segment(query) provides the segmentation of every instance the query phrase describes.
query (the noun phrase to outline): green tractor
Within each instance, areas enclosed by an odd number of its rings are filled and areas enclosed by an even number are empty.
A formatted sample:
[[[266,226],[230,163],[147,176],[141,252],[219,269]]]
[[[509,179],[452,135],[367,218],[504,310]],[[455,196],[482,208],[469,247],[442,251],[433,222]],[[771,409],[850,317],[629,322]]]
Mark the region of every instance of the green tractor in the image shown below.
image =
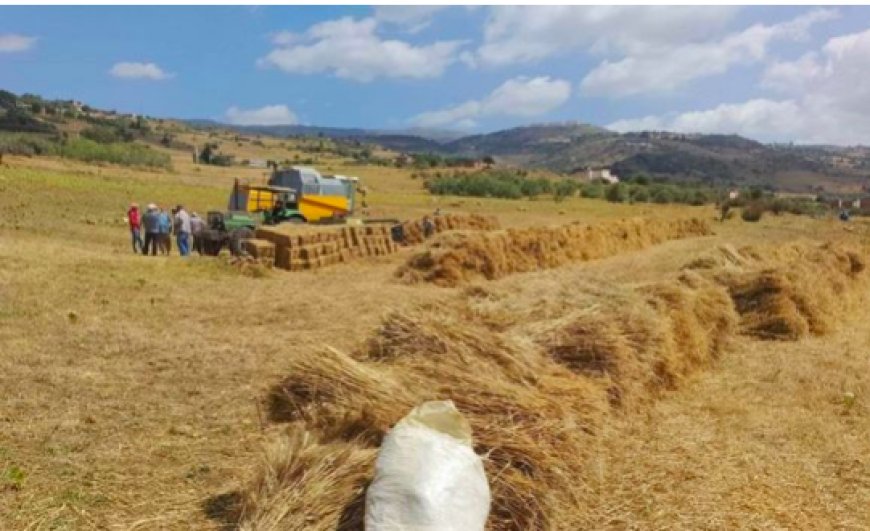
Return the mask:
[[[254,231],[261,222],[246,212],[228,211],[229,212],[209,211],[207,215],[207,229],[201,233],[203,254],[216,257],[224,246],[228,247],[232,255],[237,256],[241,253],[241,240],[249,238],[254,238]]]

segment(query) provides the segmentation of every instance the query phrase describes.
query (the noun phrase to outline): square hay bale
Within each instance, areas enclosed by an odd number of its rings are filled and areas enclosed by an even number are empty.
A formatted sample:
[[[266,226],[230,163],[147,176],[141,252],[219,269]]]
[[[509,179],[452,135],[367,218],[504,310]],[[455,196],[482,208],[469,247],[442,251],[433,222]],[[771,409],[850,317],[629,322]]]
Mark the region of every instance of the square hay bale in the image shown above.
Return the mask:
[[[290,248],[286,247],[279,247],[276,249],[275,262],[275,266],[284,269],[291,269],[291,265],[292,261],[291,257]]]
[[[304,259],[310,260],[315,259],[319,256],[319,252],[316,246],[312,245],[307,245],[300,248],[300,257]]]
[[[277,246],[291,246],[294,236],[278,227],[260,227],[255,230],[256,238],[262,240],[271,242]]]
[[[276,245],[271,241],[260,239],[246,239],[248,240],[243,240],[242,245],[244,251],[255,258],[262,259],[274,259],[276,254]]]

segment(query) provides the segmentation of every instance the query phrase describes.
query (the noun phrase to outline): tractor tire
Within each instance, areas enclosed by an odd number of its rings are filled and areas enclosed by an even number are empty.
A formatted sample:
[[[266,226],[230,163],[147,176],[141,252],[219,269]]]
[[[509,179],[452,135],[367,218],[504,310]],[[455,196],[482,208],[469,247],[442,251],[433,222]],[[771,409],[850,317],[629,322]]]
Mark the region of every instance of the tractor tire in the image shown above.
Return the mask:
[[[228,237],[226,233],[222,231],[211,229],[203,231],[201,235],[203,254],[209,256],[218,256],[222,248],[228,241]]]

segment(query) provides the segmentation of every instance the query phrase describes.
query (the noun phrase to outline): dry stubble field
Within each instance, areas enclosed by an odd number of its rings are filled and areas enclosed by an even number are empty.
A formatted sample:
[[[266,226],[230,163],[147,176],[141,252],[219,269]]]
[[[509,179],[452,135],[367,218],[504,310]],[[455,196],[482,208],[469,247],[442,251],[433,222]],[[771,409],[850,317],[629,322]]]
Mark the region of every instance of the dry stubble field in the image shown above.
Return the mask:
[[[245,485],[260,455],[264,440],[285,428],[268,423],[262,402],[268,388],[288,375],[287,367],[300,356],[312,356],[324,345],[348,350],[368,338],[387,313],[454,298],[462,289],[396,283],[393,272],[410,252],[302,273],[275,271],[254,279],[211,259],[145,258],[131,254],[121,217],[128,201],[183,202],[198,210],[223,205],[233,173],[223,169],[195,169],[178,158],[175,172],[150,172],[39,159],[10,158],[0,170],[0,496],[0,521],[5,529],[211,529],[222,524],[209,515],[210,499]],[[870,434],[867,405],[870,328],[859,311],[843,317],[836,334],[792,342],[764,342],[743,337],[731,344],[719,362],[639,412],[613,413],[597,438],[586,472],[576,479],[588,490],[583,520],[595,528],[852,528],[865,528],[870,520]],[[504,290],[531,282],[613,282],[627,285],[654,280],[723,243],[739,245],[800,241],[863,240],[867,227],[856,221],[848,232],[836,221],[782,216],[749,225],[738,220],[712,224],[716,235],[669,242],[639,251],[561,268],[558,273],[526,273],[489,283]],[[712,208],[614,205],[596,200],[522,201],[464,200],[439,202],[446,210],[495,214],[506,227],[634,216],[714,215]],[[373,188],[369,200],[375,214],[409,217],[433,210],[435,204],[401,171],[375,176],[376,169],[358,168]]]

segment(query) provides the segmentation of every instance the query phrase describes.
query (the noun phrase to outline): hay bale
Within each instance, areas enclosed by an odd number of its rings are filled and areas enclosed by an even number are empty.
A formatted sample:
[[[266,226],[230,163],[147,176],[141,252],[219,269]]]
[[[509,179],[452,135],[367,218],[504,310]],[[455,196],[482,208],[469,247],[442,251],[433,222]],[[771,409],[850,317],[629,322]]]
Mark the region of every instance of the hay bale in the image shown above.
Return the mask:
[[[276,247],[274,243],[268,240],[256,239],[243,240],[242,245],[243,251],[255,258],[262,259],[270,259],[274,261],[276,254]]]
[[[275,266],[284,269],[289,270],[293,270],[291,265],[293,261],[290,248],[286,247],[277,247],[275,257]]]

